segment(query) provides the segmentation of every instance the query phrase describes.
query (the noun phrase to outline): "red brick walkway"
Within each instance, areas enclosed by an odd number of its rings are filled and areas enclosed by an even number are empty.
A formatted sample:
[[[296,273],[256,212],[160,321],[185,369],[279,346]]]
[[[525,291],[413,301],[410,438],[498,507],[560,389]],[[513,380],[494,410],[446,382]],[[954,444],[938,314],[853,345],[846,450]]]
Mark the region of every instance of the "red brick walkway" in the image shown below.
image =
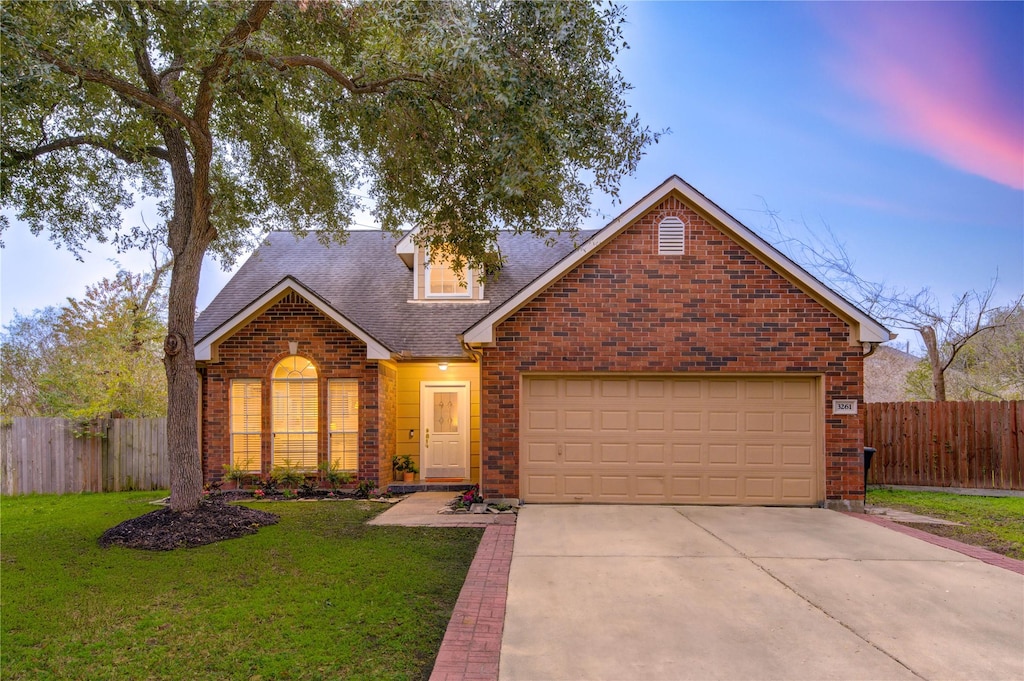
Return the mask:
[[[456,604],[432,672],[431,681],[495,681],[498,677],[498,668],[504,620],[508,581],[516,526],[503,524],[487,526]]]
[[[860,513],[848,513],[847,515],[853,516],[916,538],[941,547],[952,550],[992,565],[1006,569],[1024,575],[1024,561],[1017,560],[980,547],[969,545],[949,538],[936,535],[889,520],[872,515]]]

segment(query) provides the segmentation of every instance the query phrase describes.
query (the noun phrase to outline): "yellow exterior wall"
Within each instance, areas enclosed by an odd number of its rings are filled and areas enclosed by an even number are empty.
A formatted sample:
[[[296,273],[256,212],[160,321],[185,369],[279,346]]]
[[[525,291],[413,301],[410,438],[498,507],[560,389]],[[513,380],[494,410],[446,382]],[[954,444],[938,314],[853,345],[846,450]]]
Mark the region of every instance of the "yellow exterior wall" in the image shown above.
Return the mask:
[[[474,482],[480,481],[480,378],[479,363],[450,363],[446,371],[439,370],[437,362],[426,363],[398,363],[397,392],[396,456],[409,455],[415,460],[418,469],[422,469],[420,455],[421,426],[420,421],[420,382],[425,381],[467,381],[470,385],[470,479]],[[411,429],[413,437],[408,437]]]

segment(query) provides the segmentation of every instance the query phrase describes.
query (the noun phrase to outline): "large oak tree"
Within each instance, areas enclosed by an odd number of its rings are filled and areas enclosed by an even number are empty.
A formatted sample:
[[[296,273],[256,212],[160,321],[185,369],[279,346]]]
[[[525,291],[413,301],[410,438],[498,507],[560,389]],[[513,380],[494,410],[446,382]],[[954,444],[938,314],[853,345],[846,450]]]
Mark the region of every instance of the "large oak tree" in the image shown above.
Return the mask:
[[[201,263],[208,250],[229,262],[273,227],[315,233],[324,242],[342,241],[363,194],[385,230],[420,224],[427,244],[449,245],[458,266],[489,264],[489,247],[498,228],[530,232],[575,227],[587,213],[591,191],[616,194],[620,177],[633,171],[646,145],[657,138],[629,112],[623,97],[628,88],[613,62],[622,47],[622,8],[585,2],[259,0],[250,2],[9,0],[2,4],[2,172],[0,201],[31,227],[78,253],[91,239],[112,240],[125,247],[163,241],[173,255],[165,348],[172,509],[194,509],[201,497],[201,470],[197,436],[197,382],[193,358],[193,326]],[[158,197],[164,223],[154,230],[122,223],[122,211],[146,195]]]

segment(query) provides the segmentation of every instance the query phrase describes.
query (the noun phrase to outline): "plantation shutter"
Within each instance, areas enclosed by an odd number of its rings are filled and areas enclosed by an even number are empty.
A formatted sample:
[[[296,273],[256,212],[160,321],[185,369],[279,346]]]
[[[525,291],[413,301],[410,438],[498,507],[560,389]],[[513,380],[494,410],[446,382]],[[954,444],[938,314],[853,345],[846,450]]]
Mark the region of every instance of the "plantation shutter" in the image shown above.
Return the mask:
[[[658,251],[659,255],[680,255],[685,254],[685,235],[686,225],[682,220],[674,216],[669,216],[662,220],[659,225],[658,240]]]
[[[356,471],[358,466],[358,381],[354,379],[337,379],[328,381],[329,435],[329,453],[331,466],[343,471]]]
[[[231,465],[246,472],[261,472],[261,384],[259,379],[239,379],[231,381],[230,417],[231,429]]]

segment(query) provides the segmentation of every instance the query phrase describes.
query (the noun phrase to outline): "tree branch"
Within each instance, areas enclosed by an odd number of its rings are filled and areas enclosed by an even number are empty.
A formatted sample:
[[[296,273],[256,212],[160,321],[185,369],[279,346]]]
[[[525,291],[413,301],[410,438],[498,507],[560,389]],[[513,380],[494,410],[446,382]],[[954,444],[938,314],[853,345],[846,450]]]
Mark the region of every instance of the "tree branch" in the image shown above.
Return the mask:
[[[35,48],[34,52],[39,59],[56,67],[63,73],[77,77],[85,81],[102,85],[129,99],[149,107],[155,111],[164,115],[191,131],[196,128],[195,123],[181,111],[162,99],[126,82],[103,70],[73,64],[42,48]]]
[[[244,48],[241,53],[247,60],[265,63],[277,70],[283,72],[294,68],[309,67],[317,69],[341,85],[353,95],[384,93],[390,85],[397,82],[407,82],[426,83],[427,79],[422,75],[411,73],[404,73],[369,83],[360,85],[356,80],[347,76],[323,58],[304,55],[282,56],[265,55],[253,48]]]
[[[34,159],[51,152],[81,146],[90,146],[105,150],[127,163],[136,163],[141,160],[140,153],[165,161],[169,161],[169,154],[165,148],[153,146],[148,146],[138,150],[133,150],[119,145],[109,140],[90,135],[77,136],[59,139],[48,143],[39,145],[30,150],[22,151],[12,151],[11,156],[16,162],[20,162]]]
[[[275,0],[257,0],[244,18],[238,21],[235,26],[220,42],[220,51],[208,67],[204,67],[196,98],[194,119],[204,127],[209,119],[214,101],[214,84],[230,66],[232,60],[231,51],[244,44],[253,33],[257,31],[272,8]]]

